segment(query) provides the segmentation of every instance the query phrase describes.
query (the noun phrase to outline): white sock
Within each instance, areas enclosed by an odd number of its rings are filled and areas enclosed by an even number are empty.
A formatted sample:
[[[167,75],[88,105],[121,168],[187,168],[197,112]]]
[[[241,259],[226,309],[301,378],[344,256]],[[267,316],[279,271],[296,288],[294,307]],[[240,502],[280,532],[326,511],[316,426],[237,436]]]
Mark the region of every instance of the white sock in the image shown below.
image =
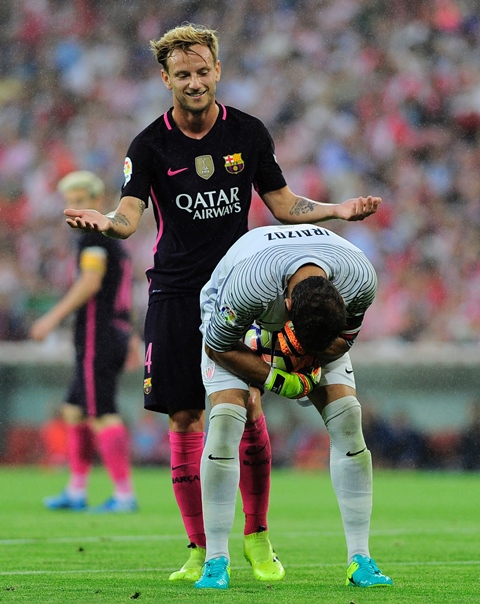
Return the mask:
[[[361,408],[357,399],[351,395],[334,401],[324,408],[322,415],[331,439],[330,460],[330,471],[332,483],[336,495],[342,518],[346,538],[349,563],[355,554],[359,554],[370,557],[368,545],[373,493],[372,482],[372,464],[370,452],[367,448],[363,436],[361,425]]]
[[[233,523],[240,475],[239,454],[239,445],[244,429],[247,415],[246,409],[234,404],[225,403],[214,406],[210,413],[208,434],[202,456],[200,474],[202,489],[202,500],[206,542],[206,560],[223,556],[229,559],[228,540]]]

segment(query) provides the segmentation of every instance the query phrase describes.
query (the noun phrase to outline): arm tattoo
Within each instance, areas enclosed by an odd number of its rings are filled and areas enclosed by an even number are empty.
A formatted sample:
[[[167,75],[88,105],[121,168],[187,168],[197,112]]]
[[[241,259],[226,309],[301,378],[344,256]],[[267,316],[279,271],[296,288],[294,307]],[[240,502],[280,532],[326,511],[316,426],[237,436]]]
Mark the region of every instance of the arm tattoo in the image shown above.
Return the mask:
[[[139,205],[139,212],[140,216],[142,216],[145,210],[146,206],[144,201],[143,200],[139,200],[138,207]]]
[[[302,198],[296,198],[294,203],[290,210],[289,214],[298,216],[304,214],[311,212],[314,208],[314,204],[312,201]]]
[[[130,222],[127,217],[123,214],[119,213],[117,213],[112,217],[109,218],[114,226],[130,226]]]

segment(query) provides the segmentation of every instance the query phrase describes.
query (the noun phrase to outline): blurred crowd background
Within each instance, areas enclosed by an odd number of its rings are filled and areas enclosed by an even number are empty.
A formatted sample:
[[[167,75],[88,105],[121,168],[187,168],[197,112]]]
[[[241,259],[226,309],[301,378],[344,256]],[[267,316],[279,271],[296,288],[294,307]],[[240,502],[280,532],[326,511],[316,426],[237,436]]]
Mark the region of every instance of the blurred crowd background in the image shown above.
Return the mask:
[[[71,253],[75,236],[62,219],[63,202],[56,190],[56,182],[72,169],[91,169],[105,180],[112,209],[119,199],[125,153],[135,135],[171,106],[171,93],[165,89],[148,43],[184,20],[204,24],[218,29],[223,72],[217,96],[222,103],[240,108],[262,119],[275,139],[277,157],[292,191],[317,200],[336,203],[353,196],[374,194],[385,200],[378,214],[361,223],[328,223],[328,227],[343,235],[364,250],[377,269],[380,287],[361,334],[362,341],[436,342],[477,343],[480,335],[480,5],[475,0],[184,0],[2,0],[0,24],[0,340],[26,340],[30,324],[65,292],[73,277],[74,261]],[[126,242],[135,260],[135,303],[138,328],[141,333],[147,298],[145,269],[151,264],[155,225],[150,209],[141,220],[141,231]],[[260,200],[255,197],[251,217],[251,227],[274,222]]]

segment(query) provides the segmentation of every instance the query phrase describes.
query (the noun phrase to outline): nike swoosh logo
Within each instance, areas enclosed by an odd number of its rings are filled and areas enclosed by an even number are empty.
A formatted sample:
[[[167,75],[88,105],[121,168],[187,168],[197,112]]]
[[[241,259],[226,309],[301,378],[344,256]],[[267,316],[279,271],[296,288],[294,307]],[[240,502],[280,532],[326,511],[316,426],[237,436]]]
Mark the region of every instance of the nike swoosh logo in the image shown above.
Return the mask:
[[[170,168],[168,169],[167,174],[169,176],[173,176],[184,171],[188,170],[188,167],[184,168],[178,169],[177,170],[173,170]]]
[[[245,454],[249,456],[254,455],[261,452],[267,445],[267,443],[265,443],[262,447],[258,449],[256,448],[248,448],[245,450]]]
[[[347,456],[351,457],[356,456],[362,453],[366,450],[366,447],[361,450],[353,453],[349,451],[349,452],[346,453],[346,457]]]
[[[173,471],[177,469],[185,466],[189,464],[185,463],[183,464],[181,464],[176,466],[172,466],[171,469]]]
[[[353,369],[347,369],[346,367],[345,371],[347,374],[351,374],[353,373]]]
[[[233,457],[227,457],[229,458],[221,457],[216,457],[211,454],[209,454],[208,457],[208,459],[213,460],[232,460],[235,458]]]

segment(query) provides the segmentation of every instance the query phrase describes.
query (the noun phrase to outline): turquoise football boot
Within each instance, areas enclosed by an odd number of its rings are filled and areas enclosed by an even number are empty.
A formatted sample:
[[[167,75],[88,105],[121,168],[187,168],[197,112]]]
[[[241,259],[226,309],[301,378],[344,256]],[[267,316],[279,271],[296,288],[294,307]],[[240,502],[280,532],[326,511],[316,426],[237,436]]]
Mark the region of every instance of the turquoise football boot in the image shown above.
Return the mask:
[[[349,585],[353,587],[375,587],[392,586],[393,582],[391,578],[381,573],[380,569],[376,565],[373,559],[357,554],[353,558],[347,570],[347,574],[346,585]]]
[[[202,576],[199,580],[195,582],[194,586],[199,589],[226,589],[229,587],[230,579],[230,567],[228,559],[222,556],[223,557],[213,558],[204,563]]]

